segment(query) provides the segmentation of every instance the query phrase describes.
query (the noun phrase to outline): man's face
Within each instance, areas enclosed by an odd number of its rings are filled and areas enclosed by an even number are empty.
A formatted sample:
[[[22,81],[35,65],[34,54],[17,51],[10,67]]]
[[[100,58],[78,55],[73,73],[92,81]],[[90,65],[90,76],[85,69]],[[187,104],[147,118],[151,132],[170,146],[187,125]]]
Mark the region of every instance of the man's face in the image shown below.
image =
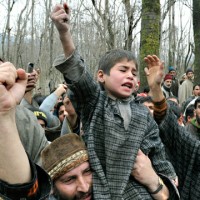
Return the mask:
[[[173,77],[177,76],[176,75],[176,71],[170,71],[169,74]]]
[[[172,80],[170,79],[168,79],[164,81],[164,85],[168,88],[171,88],[172,82]]]
[[[66,110],[64,105],[60,106],[58,113],[58,116],[60,121],[63,122],[65,117],[67,114]]]
[[[197,122],[200,126],[200,103],[197,103],[197,105],[195,109],[196,117]]]
[[[194,76],[193,72],[188,72],[187,74],[187,78],[191,80],[192,78],[193,80],[193,74]]]
[[[98,80],[103,84],[105,89],[108,93],[110,95],[114,97],[121,98],[126,98],[132,95],[133,92],[135,91],[137,82],[138,82],[137,77],[137,70],[134,61],[129,61],[126,59],[124,59],[117,63],[111,68],[110,73],[109,75],[108,75],[101,71],[103,70],[99,70],[98,75]]]
[[[196,96],[200,96],[200,86],[196,85],[193,91],[193,95]]]
[[[80,165],[74,169],[68,172],[62,176],[57,179],[54,184],[54,195],[58,198],[56,199],[65,200],[91,200],[92,198],[92,172],[89,165],[89,162],[85,162]]]

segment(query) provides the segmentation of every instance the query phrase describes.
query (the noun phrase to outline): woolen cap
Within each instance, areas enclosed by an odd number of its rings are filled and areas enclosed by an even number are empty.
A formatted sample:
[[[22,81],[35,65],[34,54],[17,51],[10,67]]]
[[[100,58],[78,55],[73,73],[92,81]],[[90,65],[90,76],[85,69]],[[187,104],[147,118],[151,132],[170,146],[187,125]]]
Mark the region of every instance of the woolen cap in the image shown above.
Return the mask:
[[[174,67],[173,66],[169,66],[168,69],[169,72],[174,71],[176,71]]]
[[[166,74],[164,78],[164,82],[166,80],[170,80],[168,79],[172,80],[172,76],[170,74]]]
[[[75,168],[86,161],[88,161],[88,155],[87,150],[85,144],[81,138],[81,137],[74,133],[71,133],[64,135],[56,139],[48,146],[42,151],[42,165],[43,167],[47,172],[50,176],[53,181],[58,178]]]

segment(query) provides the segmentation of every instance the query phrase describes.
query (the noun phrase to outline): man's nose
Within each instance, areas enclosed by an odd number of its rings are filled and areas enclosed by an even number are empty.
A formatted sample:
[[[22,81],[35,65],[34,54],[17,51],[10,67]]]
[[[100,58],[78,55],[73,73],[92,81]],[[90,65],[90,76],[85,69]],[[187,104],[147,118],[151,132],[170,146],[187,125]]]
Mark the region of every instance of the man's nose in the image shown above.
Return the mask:
[[[77,190],[80,192],[82,192],[87,193],[89,190],[89,183],[83,178],[85,177],[81,177],[80,179],[79,177]]]

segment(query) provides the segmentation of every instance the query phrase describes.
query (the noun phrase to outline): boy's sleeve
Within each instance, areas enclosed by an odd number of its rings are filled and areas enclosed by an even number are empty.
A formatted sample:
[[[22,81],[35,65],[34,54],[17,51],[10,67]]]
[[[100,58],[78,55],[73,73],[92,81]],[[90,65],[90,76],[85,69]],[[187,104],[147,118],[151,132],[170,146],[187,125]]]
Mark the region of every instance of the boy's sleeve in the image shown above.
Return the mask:
[[[159,135],[159,130],[157,125],[155,121],[149,113],[149,116],[147,122],[147,127],[148,132],[145,137],[142,144],[141,148],[143,152],[147,155],[148,155],[151,160],[152,164],[154,167],[157,173],[160,173],[170,178],[171,179],[175,179],[176,175],[174,168],[171,163],[167,158],[168,158],[166,154],[164,145],[163,144]]]
[[[0,181],[0,199],[13,200],[13,199],[18,200],[24,199],[25,200],[33,200],[38,199],[42,200],[47,198],[49,195],[51,188],[51,180],[49,176],[43,169],[36,165],[29,159],[31,169],[32,173],[32,179],[29,183],[21,184],[10,184],[1,180]]]

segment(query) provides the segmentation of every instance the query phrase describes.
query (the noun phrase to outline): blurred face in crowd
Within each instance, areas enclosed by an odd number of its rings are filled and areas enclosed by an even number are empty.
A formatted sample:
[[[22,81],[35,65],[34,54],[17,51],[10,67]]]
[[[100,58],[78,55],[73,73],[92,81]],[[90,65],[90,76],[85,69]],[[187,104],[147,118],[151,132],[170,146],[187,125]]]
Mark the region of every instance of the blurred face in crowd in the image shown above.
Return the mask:
[[[176,75],[176,71],[170,71],[169,74],[173,77],[177,76]]]
[[[65,117],[67,114],[67,112],[64,105],[60,106],[58,113],[59,120],[62,122],[63,122]]]
[[[144,102],[143,105],[145,105],[149,110],[153,117],[154,108],[154,106],[153,102]]]
[[[197,105],[195,109],[196,117],[197,122],[200,126],[200,102],[198,103],[197,104]]]
[[[171,88],[172,82],[172,80],[170,79],[168,79],[164,81],[164,85],[168,88]]]
[[[188,72],[187,74],[187,78],[191,80],[192,79],[193,79],[194,74],[192,73],[194,72]]]
[[[43,128],[45,129],[46,127],[44,120],[40,119],[38,119],[38,122],[42,127]]]
[[[193,93],[194,96],[200,96],[200,86],[198,85],[197,84],[194,88]]]
[[[61,200],[91,200],[92,198],[92,172],[88,162],[85,162],[80,165],[72,170],[66,173],[62,176],[55,180],[54,185],[54,190],[53,192],[54,196]]]

